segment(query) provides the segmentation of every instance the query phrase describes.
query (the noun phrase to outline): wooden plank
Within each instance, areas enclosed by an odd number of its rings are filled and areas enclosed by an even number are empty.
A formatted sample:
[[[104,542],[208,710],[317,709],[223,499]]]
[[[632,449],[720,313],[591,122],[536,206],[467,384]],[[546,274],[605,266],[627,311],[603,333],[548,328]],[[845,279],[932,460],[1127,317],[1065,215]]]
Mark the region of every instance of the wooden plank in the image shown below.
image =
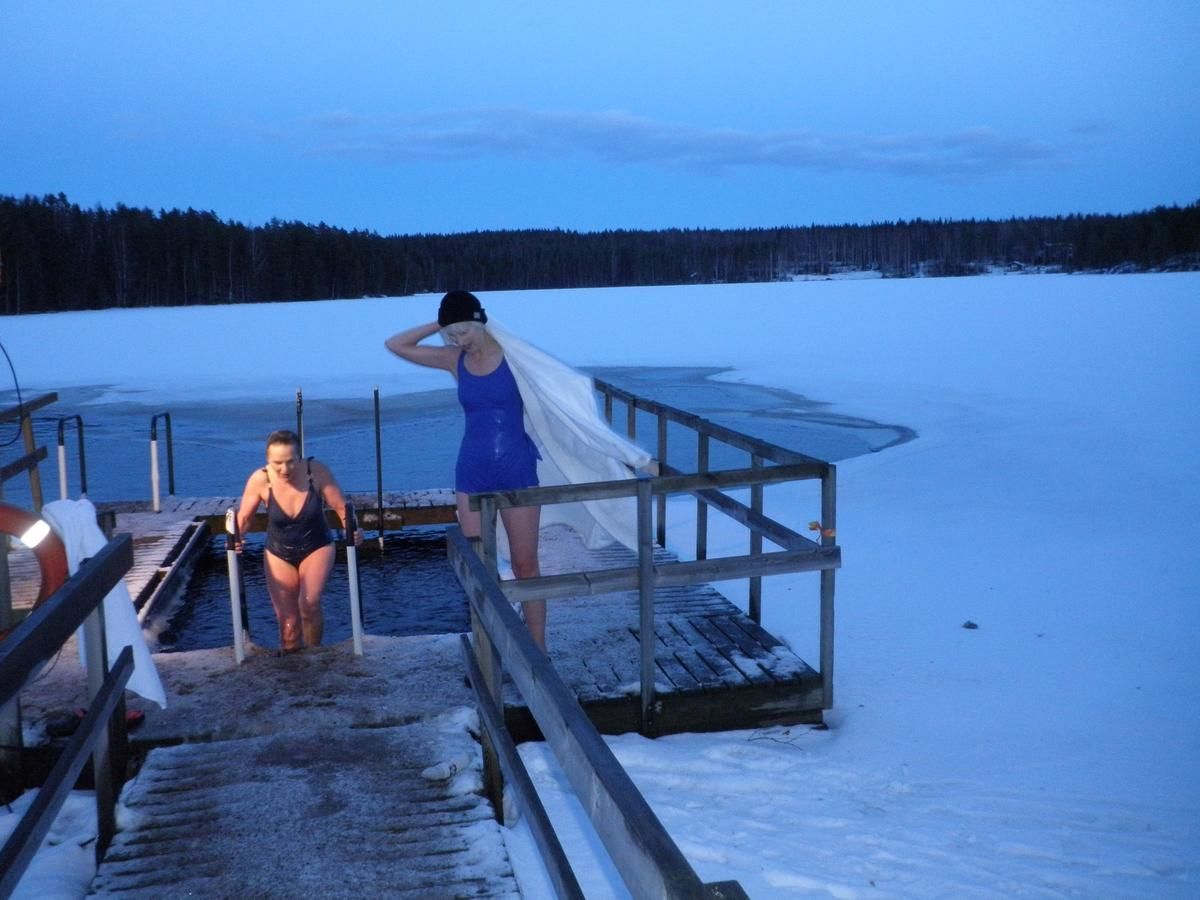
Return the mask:
[[[708,640],[713,648],[722,655],[749,681],[756,684],[774,684],[775,680],[753,657],[749,656],[720,629],[712,618],[698,617],[687,620],[689,624]]]
[[[669,622],[657,629],[657,635],[673,658],[689,672],[698,690],[710,690],[716,687],[723,687],[726,683],[719,672],[710,665],[693,645],[686,640],[674,626],[675,622]]]
[[[779,660],[777,656],[739,627],[733,617],[720,616],[718,617],[709,617],[705,620],[717,629],[729,639],[734,647],[747,658],[752,660],[770,676],[775,679],[774,671]]]
[[[662,633],[665,629],[656,627],[655,632],[656,644],[655,663],[663,678],[674,692],[689,692],[701,690],[702,685],[685,665],[672,652]]]
[[[681,641],[685,642],[695,653],[713,672],[720,684],[739,684],[746,680],[743,674],[722,654],[715,650],[705,635],[696,629],[694,622],[704,620],[700,618],[694,620],[682,618],[673,620],[669,624]]]
[[[751,575],[770,575],[833,569],[841,565],[840,547],[832,546],[808,550],[788,551],[656,564],[654,570],[656,587],[704,583],[745,578]],[[638,567],[621,567],[506,581],[501,587],[510,600],[522,602],[621,592],[635,589],[638,585]]]
[[[27,416],[58,400],[58,392],[50,392],[24,401],[20,404],[0,410],[0,424]]]

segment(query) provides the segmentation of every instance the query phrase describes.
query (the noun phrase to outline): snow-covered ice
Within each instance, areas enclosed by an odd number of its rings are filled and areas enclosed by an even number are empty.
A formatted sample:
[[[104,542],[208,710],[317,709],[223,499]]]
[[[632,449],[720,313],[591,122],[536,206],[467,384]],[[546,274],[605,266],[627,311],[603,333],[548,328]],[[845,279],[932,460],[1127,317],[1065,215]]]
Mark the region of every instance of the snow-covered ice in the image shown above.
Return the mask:
[[[578,366],[730,365],[729,378],[787,389],[832,404],[833,411],[912,426],[916,441],[838,464],[838,535],[845,562],[838,574],[835,700],[827,732],[798,727],[647,739],[632,734],[609,738],[609,744],[705,880],[739,880],[752,897],[1196,897],[1200,887],[1200,672],[1193,646],[1199,628],[1200,504],[1199,273],[1110,276],[1026,275],[952,279],[871,280],[483,294],[484,305],[504,325]],[[0,334],[26,391],[94,383],[171,399],[203,390],[239,398],[272,389],[330,396],[445,387],[442,375],[404,366],[381,349],[386,335],[434,316],[437,297],[25,316],[0,320]],[[546,746],[521,749],[590,898],[626,896]],[[815,660],[816,575],[769,578],[764,585],[764,625]],[[800,530],[814,517],[809,496],[782,486],[767,489],[767,512]],[[520,826],[507,837],[527,898],[551,896]],[[691,502],[672,504],[670,540],[686,553]],[[738,552],[744,538],[710,518],[710,552]],[[234,364],[213,346],[239,347],[237,334],[254,336],[255,352]]]

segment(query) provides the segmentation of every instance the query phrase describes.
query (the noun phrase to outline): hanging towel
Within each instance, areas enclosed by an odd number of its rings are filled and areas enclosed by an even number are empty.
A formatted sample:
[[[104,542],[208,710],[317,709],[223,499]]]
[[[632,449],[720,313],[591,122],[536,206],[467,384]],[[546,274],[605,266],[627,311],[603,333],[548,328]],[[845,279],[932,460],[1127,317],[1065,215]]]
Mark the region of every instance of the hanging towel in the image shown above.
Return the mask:
[[[490,318],[485,327],[501,346],[516,381],[524,404],[526,430],[542,454],[538,469],[540,485],[571,484],[632,478],[652,460],[648,452],[615,432],[598,411],[593,379],[512,334]],[[632,497],[542,506],[541,525],[564,522],[577,530],[592,549],[618,541],[630,549],[637,550],[636,500]]]
[[[123,580],[119,580],[104,600],[105,633],[110,667],[126,646],[132,646],[135,667],[126,688],[165,709],[165,692],[138,622],[130,594]],[[83,560],[97,554],[108,542],[97,523],[95,506],[87,499],[51,501],[43,506],[42,516],[62,540],[67,553],[69,573],[75,574]],[[86,669],[86,649],[82,627],[77,633],[81,659]]]

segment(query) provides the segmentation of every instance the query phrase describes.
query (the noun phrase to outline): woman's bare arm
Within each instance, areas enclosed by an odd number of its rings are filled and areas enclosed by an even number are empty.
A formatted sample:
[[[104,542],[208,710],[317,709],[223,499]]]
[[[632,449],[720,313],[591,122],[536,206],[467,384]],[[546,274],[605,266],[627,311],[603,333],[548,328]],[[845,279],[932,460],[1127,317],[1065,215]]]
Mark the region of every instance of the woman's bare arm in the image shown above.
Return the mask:
[[[459,349],[451,346],[420,345],[420,341],[438,332],[440,328],[436,321],[402,331],[385,340],[385,345],[389,351],[406,360],[424,366],[443,369],[455,373]]]

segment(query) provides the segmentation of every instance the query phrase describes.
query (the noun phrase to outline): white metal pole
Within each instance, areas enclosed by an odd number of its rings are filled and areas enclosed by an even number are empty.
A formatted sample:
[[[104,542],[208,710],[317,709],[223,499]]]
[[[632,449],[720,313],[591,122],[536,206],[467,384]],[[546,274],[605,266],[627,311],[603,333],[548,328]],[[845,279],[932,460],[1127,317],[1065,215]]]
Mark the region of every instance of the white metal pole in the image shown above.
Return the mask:
[[[157,453],[157,442],[156,438],[151,438],[150,443],[151,467],[152,508],[154,512],[161,512],[160,491],[160,484],[159,467]]]
[[[230,507],[226,513],[226,537],[227,559],[230,587],[234,653],[236,663],[241,664],[245,659],[244,626],[242,618],[242,607],[240,569],[240,560],[236,551],[237,529],[236,514],[234,508]]]
[[[353,649],[354,655],[359,656],[363,655],[363,633],[357,559],[357,550],[355,539],[358,527],[356,515],[352,504],[347,504],[345,512],[345,535],[351,614]]]
[[[347,538],[347,555],[350,596],[353,648],[354,655],[359,656],[363,655],[363,633],[360,598],[357,557],[357,550],[354,544],[353,532]]]
[[[65,446],[60,443],[57,448],[57,456],[60,494],[60,499],[64,500],[68,499],[68,483],[66,465],[66,459]]]

